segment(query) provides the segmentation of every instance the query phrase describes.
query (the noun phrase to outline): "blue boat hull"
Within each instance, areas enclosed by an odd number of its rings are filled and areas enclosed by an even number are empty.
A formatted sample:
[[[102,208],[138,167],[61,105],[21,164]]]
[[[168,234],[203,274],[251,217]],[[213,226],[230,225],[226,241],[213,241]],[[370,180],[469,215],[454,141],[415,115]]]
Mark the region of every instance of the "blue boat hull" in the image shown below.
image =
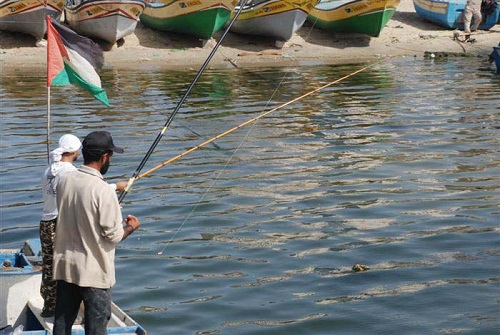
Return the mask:
[[[498,46],[493,47],[493,56],[496,66],[497,70],[497,74],[500,74],[500,45]]]
[[[417,14],[428,21],[443,27],[450,29],[459,29],[463,30],[464,26],[463,21],[463,14],[466,4],[466,0],[455,0],[451,1],[437,0],[413,0],[414,7]],[[500,6],[498,6],[493,14],[487,16],[483,14],[483,20],[479,27],[480,30],[488,30],[496,24],[499,18],[500,12]]]

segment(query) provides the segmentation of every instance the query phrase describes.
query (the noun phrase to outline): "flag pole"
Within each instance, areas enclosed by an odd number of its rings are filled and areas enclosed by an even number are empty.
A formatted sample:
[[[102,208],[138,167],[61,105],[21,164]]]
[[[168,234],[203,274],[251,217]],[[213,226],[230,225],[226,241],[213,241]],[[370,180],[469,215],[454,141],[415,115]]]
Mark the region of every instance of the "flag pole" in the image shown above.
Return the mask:
[[[51,114],[50,109],[50,86],[48,86],[47,89],[47,136],[46,142],[47,144],[47,163],[50,164],[50,122],[51,124],[50,117]]]
[[[49,76],[50,52],[49,53],[50,48],[49,43],[50,43],[50,39],[47,35],[47,92],[47,132],[46,136],[47,154],[47,164],[50,164],[50,135],[51,113],[51,106],[50,102],[51,94],[51,88]],[[51,18],[50,15],[46,15],[46,20],[47,34],[49,34],[50,33],[48,28],[51,22]]]

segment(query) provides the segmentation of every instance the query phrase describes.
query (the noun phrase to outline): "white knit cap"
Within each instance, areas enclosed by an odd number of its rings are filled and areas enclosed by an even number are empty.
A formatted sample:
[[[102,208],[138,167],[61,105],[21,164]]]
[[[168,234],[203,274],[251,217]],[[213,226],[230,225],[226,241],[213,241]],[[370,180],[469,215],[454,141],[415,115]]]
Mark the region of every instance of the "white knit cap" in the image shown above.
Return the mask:
[[[50,152],[50,157],[53,162],[58,162],[61,160],[63,153],[72,153],[78,151],[82,145],[80,140],[75,136],[71,134],[64,134],[59,140],[59,147],[54,150]]]

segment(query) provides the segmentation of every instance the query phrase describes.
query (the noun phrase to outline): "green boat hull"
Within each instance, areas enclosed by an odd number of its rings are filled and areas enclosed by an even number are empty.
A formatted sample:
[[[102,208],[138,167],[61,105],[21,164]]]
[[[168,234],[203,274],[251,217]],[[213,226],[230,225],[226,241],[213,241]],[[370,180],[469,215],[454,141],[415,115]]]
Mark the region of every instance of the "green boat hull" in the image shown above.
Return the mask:
[[[384,10],[365,14],[336,21],[324,21],[314,17],[309,16],[309,21],[314,22],[319,27],[325,30],[333,32],[360,33],[375,37],[379,36],[382,30],[395,13],[395,9],[386,9]]]
[[[230,18],[231,12],[224,8],[215,8],[187,14],[170,18],[162,18],[164,17],[154,15],[155,10],[145,11],[140,18],[141,22],[145,25],[156,30],[172,32],[190,35],[207,40],[211,38],[217,31],[221,29]]]

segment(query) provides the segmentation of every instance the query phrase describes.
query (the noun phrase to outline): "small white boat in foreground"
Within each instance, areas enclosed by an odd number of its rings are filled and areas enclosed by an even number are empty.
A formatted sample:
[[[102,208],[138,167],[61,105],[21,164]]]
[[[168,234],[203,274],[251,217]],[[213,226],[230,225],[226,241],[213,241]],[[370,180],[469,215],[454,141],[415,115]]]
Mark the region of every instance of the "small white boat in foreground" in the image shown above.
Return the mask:
[[[39,244],[39,240],[31,240],[20,250],[0,249],[0,258],[2,265],[0,272],[0,334],[9,334],[15,330],[20,334],[33,335],[43,335],[52,334],[53,324],[53,317],[45,318],[40,316],[43,305],[43,300],[39,293],[42,276]],[[147,335],[146,330],[135,321],[116,305],[112,302],[112,315],[108,325],[108,334],[128,334]],[[77,322],[72,327],[72,335],[84,334],[84,325]],[[76,320],[83,320],[83,311],[79,311],[81,313]]]

